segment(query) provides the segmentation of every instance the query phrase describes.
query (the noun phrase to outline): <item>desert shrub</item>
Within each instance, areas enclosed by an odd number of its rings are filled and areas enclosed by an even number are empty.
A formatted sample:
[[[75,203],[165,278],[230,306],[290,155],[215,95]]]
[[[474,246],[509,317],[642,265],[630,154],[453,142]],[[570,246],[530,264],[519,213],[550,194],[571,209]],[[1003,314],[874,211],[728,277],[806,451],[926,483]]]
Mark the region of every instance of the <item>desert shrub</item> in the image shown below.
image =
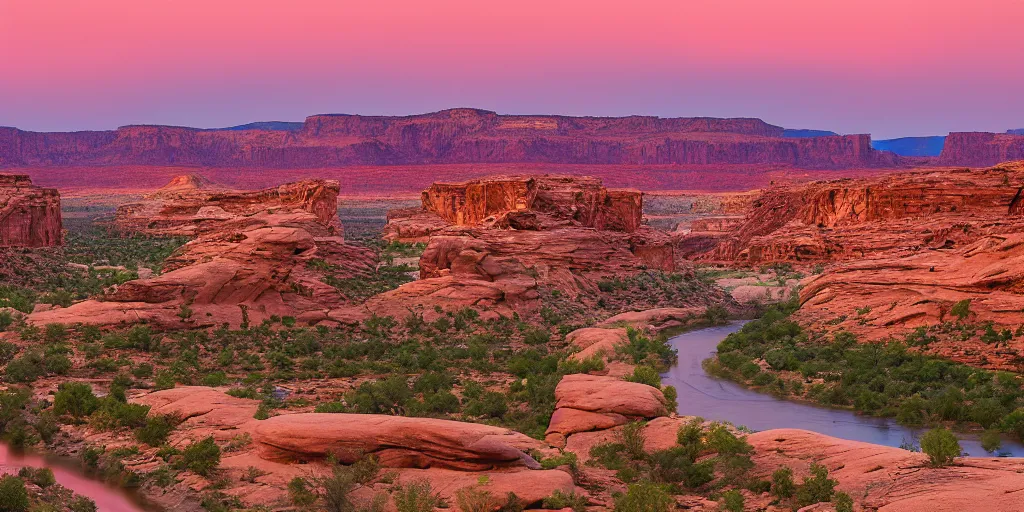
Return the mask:
[[[57,392],[54,397],[54,413],[58,415],[68,415],[79,418],[87,416],[96,411],[100,405],[100,400],[93,393],[92,387],[88,384],[72,382],[68,382],[60,385]]]
[[[954,304],[950,310],[950,314],[956,317],[961,321],[965,320],[971,313],[970,307],[971,303],[971,299],[964,299]]]
[[[84,496],[75,496],[68,505],[71,512],[97,512],[98,509],[94,501]]]
[[[307,508],[317,501],[317,496],[314,492],[309,481],[302,477],[294,477],[287,486],[289,497],[295,506],[300,508]]]
[[[575,512],[584,512],[588,501],[586,497],[575,492],[564,492],[560,490],[555,490],[551,495],[543,500],[543,505],[545,508],[558,510],[568,508],[572,509]]]
[[[728,490],[722,494],[721,501],[722,509],[728,512],[743,512],[744,508],[744,499],[741,493],[736,490]]]
[[[213,437],[210,436],[198,442],[195,442],[186,447],[182,452],[182,466],[185,468],[203,476],[208,476],[220,465],[221,452]]]
[[[961,455],[961,448],[955,435],[947,429],[943,428],[935,428],[922,435],[920,442],[921,449],[929,458],[931,464],[936,467],[941,467],[951,464],[957,457]]]
[[[854,512],[854,502],[850,495],[844,492],[836,492],[832,501],[836,512]]]
[[[392,493],[392,498],[396,506],[397,512],[433,512],[436,507],[440,506],[442,501],[432,490],[430,483],[426,480],[409,483],[400,487]]]
[[[620,440],[627,454],[635,460],[642,460],[646,455],[645,447],[646,437],[644,431],[645,423],[637,421],[625,424],[620,432]]]
[[[796,491],[796,499],[799,507],[804,507],[812,504],[831,501],[834,493],[834,489],[837,484],[836,480],[828,478],[828,471],[826,467],[818,464],[812,464],[810,469],[811,475],[804,478],[802,482]]]
[[[56,480],[52,470],[48,468],[34,468],[26,466],[19,469],[18,476],[31,482],[41,488],[46,488],[56,484]]]
[[[795,484],[793,480],[793,470],[787,467],[781,467],[772,473],[772,479],[771,492],[777,497],[781,499],[787,499],[792,497],[795,493]]]
[[[30,503],[28,492],[22,479],[12,475],[0,477],[0,510],[7,512],[24,512],[29,510]]]
[[[666,512],[674,505],[675,501],[672,497],[662,486],[648,482],[643,482],[634,484],[630,484],[626,493],[616,498],[614,512]]]
[[[477,399],[468,401],[464,409],[465,414],[471,416],[479,417],[502,418],[508,411],[508,405],[506,396],[501,393],[493,391],[486,391]]]
[[[172,415],[156,415],[146,418],[145,425],[136,430],[135,435],[138,440],[150,446],[157,447],[162,445],[166,442],[169,435],[176,427],[179,422],[179,418]]]
[[[635,366],[633,373],[625,378],[627,381],[645,384],[656,388],[660,389],[661,385],[661,381],[660,374],[652,367],[644,365]]]
[[[1000,432],[998,430],[990,429],[985,431],[984,431],[980,438],[982,448],[988,452],[992,453],[998,451],[1002,444]]]

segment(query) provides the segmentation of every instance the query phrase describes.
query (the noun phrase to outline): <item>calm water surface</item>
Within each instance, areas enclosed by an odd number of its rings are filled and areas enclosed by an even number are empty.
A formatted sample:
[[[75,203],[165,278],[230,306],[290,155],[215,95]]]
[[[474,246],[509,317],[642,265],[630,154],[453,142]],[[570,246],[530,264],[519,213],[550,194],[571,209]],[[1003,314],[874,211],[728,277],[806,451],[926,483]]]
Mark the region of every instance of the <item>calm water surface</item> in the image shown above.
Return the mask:
[[[679,364],[662,375],[663,384],[677,387],[680,414],[703,417],[711,420],[726,421],[756,430],[779,428],[796,428],[814,431],[834,437],[896,447],[906,442],[915,442],[923,431],[902,426],[891,419],[860,416],[850,411],[829,409],[801,403],[788,401],[747,389],[733,382],[713,377],[703,370],[701,362],[714,354],[718,343],[731,333],[740,329],[745,322],[734,322],[727,325],[688,332],[671,338],[670,342],[679,352]],[[1005,456],[1024,457],[1024,445],[1005,437],[1002,447],[997,454],[985,452],[976,436],[958,434],[961,438],[960,444],[965,453],[972,456]]]
[[[88,476],[80,469],[75,461],[57,457],[47,457],[13,450],[0,442],[0,474],[15,474],[22,467],[26,466],[50,468],[53,472],[57,482],[63,486],[91,499],[96,503],[98,512],[149,512],[160,511],[158,507],[146,504],[138,497],[121,488],[115,487]]]

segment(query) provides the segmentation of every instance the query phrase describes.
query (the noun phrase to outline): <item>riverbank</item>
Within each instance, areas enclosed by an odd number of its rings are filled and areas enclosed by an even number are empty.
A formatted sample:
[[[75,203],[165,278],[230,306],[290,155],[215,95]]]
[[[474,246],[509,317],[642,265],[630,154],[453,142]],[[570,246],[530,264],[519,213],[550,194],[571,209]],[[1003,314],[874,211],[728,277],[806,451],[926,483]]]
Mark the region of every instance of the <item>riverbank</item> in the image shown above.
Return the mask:
[[[749,388],[735,382],[709,375],[701,363],[714,356],[717,345],[729,335],[740,330],[746,322],[736,321],[724,326],[690,331],[670,338],[670,344],[679,352],[679,364],[662,375],[662,382],[677,389],[680,414],[700,416],[714,420],[727,421],[756,430],[765,430],[779,428],[801,428],[840,438],[894,447],[914,445],[924,429],[902,426],[892,419],[861,415],[849,409],[826,408],[804,401],[785,399]],[[994,455],[982,448],[979,436],[960,432],[961,447],[969,456],[987,456]],[[1000,449],[995,455],[1020,457],[1024,455],[1024,445],[1006,436]]]

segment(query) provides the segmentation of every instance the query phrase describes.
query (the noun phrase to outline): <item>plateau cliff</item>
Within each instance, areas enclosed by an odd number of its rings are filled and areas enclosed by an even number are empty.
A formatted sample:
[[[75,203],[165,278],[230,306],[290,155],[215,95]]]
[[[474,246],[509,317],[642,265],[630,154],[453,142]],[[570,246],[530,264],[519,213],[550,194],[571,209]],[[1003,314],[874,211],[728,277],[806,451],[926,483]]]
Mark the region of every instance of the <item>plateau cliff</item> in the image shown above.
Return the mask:
[[[890,167],[900,162],[894,154],[873,150],[868,135],[785,138],[783,129],[756,119],[625,117],[618,118],[502,115],[477,109],[454,109],[429,114],[401,117],[342,115],[314,115],[299,126],[292,124],[257,124],[214,130],[167,126],[125,126],[113,131],[42,133],[0,127],[0,167],[91,165],[182,165],[260,168],[317,168],[326,166],[485,163],[622,164],[630,165],[775,164],[811,169]]]

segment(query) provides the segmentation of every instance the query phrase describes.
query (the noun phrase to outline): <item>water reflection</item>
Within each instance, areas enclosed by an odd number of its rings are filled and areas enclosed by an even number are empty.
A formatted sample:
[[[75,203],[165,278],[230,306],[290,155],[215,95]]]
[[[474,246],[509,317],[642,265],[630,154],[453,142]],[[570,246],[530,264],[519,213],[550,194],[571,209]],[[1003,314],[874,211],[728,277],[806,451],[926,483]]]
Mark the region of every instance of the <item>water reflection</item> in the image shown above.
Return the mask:
[[[50,468],[53,472],[57,482],[63,486],[91,499],[96,503],[98,512],[151,512],[161,510],[154,506],[145,504],[137,497],[120,488],[113,487],[84,474],[73,461],[55,457],[47,457],[13,450],[0,442],[0,474],[13,474],[25,466]]]
[[[860,416],[850,411],[829,409],[806,404],[788,401],[747,389],[735,383],[708,375],[701,366],[702,361],[714,354],[717,344],[729,334],[738,330],[745,322],[734,322],[727,325],[688,332],[671,338],[670,343],[679,351],[679,364],[662,375],[663,384],[677,387],[680,414],[699,416],[712,420],[727,421],[756,430],[779,428],[798,428],[814,431],[834,437],[896,447],[915,441],[923,431],[902,426],[891,419]],[[1024,445],[1005,437],[999,454],[992,454],[984,451],[977,436],[959,434],[961,438],[960,444],[966,454],[974,456],[1024,456]]]

